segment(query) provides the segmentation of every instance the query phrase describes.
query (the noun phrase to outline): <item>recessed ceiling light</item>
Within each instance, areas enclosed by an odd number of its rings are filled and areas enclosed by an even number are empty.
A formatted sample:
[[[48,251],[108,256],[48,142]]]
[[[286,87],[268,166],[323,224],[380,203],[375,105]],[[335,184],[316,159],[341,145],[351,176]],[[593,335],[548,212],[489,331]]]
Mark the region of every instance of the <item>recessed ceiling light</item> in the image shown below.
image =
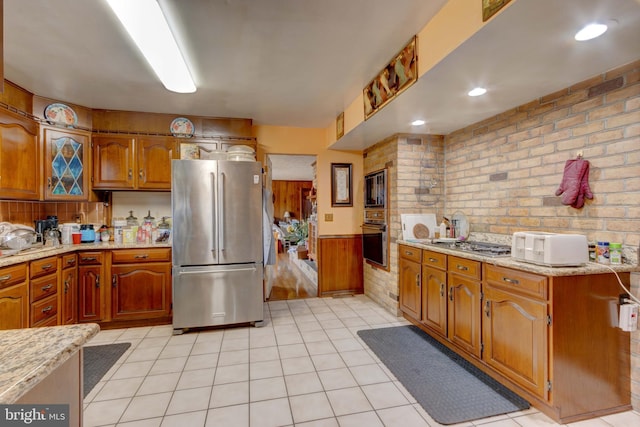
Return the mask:
[[[485,88],[477,87],[468,92],[468,95],[473,97],[482,95],[486,93],[487,91]]]
[[[574,37],[576,41],[586,41],[598,37],[606,32],[608,28],[606,24],[591,23],[582,28],[580,31],[578,31]]]
[[[412,122],[411,123],[412,126],[420,126],[425,124],[425,121],[423,120],[417,119],[419,120],[415,120]]]
[[[142,53],[145,58],[165,87],[171,91],[181,93],[191,93],[196,91],[196,87],[181,53],[160,7],[156,0],[107,0],[107,2]]]

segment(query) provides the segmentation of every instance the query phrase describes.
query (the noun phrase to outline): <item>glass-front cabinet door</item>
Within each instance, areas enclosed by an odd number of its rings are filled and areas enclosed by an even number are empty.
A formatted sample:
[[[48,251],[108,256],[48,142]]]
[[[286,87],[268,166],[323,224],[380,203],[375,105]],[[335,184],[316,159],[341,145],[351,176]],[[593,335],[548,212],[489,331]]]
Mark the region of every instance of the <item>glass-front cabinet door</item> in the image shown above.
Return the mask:
[[[43,139],[45,147],[45,173],[44,192],[46,200],[88,200],[90,191],[88,183],[89,172],[88,167],[88,157],[90,150],[90,133],[86,131],[45,127],[43,131]]]

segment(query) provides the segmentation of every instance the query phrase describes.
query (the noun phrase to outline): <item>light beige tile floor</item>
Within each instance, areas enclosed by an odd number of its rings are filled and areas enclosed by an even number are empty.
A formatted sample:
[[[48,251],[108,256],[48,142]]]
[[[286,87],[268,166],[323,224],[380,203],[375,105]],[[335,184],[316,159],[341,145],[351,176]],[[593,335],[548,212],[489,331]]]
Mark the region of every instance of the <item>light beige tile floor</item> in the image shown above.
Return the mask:
[[[129,341],[133,344],[84,400],[84,427],[104,426],[133,427],[195,427],[348,426],[361,427],[388,426],[393,427],[438,426],[359,338],[356,333],[360,329],[408,324],[403,319],[394,317],[363,295],[347,298],[316,298],[265,303],[265,327],[239,327],[217,329],[173,335],[171,325],[101,331],[88,345]],[[558,425],[536,410],[531,410],[460,424],[453,427],[477,426],[492,427],[549,427]],[[623,427],[640,426],[640,414],[632,411],[571,424],[572,427]]]

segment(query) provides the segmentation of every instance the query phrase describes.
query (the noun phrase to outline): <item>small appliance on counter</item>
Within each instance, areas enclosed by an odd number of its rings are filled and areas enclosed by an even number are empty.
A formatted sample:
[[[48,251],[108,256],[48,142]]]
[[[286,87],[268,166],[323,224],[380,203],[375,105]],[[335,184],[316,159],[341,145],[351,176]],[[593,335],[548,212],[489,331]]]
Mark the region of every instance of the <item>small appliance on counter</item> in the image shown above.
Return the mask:
[[[96,237],[95,230],[93,224],[82,224],[80,227],[81,238],[81,242],[84,243],[92,243],[96,241]]]
[[[565,267],[585,265],[589,260],[589,250],[586,236],[575,234],[562,234],[542,232],[516,232],[513,234],[511,254],[512,258],[517,260],[550,267]]]

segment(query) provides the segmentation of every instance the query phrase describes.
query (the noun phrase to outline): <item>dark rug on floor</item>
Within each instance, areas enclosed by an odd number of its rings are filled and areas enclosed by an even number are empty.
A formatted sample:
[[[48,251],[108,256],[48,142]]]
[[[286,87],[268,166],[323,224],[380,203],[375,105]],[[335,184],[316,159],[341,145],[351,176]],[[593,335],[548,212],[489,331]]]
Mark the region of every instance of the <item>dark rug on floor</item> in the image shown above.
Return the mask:
[[[117,343],[115,344],[89,346],[83,347],[83,382],[84,396],[85,398],[88,394],[131,345],[131,343]]]
[[[500,384],[415,326],[411,325],[358,331],[358,334],[433,419],[442,424],[454,424],[504,414],[529,408],[529,403]]]

